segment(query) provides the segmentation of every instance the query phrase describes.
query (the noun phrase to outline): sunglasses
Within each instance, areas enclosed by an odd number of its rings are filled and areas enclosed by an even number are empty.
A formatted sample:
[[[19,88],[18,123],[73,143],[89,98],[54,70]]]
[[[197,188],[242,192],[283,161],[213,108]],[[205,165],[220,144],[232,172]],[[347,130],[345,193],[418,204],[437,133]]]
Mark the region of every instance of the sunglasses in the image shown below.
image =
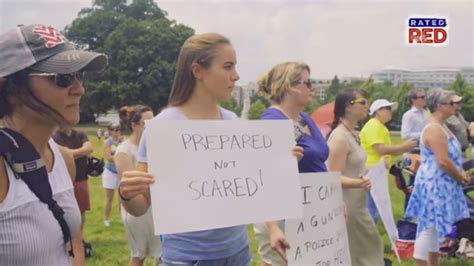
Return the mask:
[[[413,99],[425,99],[426,96],[424,95],[422,96],[414,96]]]
[[[379,109],[383,109],[387,110],[392,111],[392,107],[390,106],[384,106],[386,107],[382,107]]]
[[[359,99],[352,100],[350,103],[352,104],[356,104],[357,103],[362,105],[366,105],[367,103],[367,99],[363,98],[359,98]]]
[[[67,74],[47,73],[30,73],[29,76],[35,76],[48,77],[57,87],[65,89],[68,88],[73,85],[74,81],[77,80],[82,83],[84,79],[85,73],[83,72],[74,72],[72,73]]]
[[[304,84],[308,87],[307,88],[311,89],[312,87],[312,83],[310,79],[309,79],[305,81],[301,81],[297,84]]]
[[[445,105],[449,105],[454,106],[452,105],[457,104],[460,102],[449,101],[451,102],[442,102],[438,104]]]

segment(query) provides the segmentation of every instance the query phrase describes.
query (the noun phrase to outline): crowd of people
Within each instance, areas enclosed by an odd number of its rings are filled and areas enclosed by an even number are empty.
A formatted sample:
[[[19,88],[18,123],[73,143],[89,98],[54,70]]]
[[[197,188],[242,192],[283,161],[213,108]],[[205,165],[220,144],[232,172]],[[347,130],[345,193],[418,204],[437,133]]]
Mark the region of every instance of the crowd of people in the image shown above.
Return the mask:
[[[416,89],[410,92],[407,99],[413,106],[402,116],[402,144],[392,144],[390,133],[386,126],[399,104],[376,98],[369,104],[370,95],[358,88],[343,91],[336,95],[332,131],[325,137],[303,109],[314,100],[310,66],[299,62],[286,62],[272,66],[258,81],[259,92],[271,102],[271,106],[261,114],[261,120],[287,119],[294,123],[296,145],[290,152],[297,161],[299,173],[337,171],[342,173],[340,178],[347,212],[347,229],[352,266],[384,265],[383,241],[377,230],[378,213],[370,194],[371,182],[365,178],[368,169],[382,161],[389,167],[393,156],[407,153],[419,146],[421,155],[412,195],[405,214],[418,222],[414,258],[418,265],[439,265],[439,244],[454,223],[470,216],[461,187],[471,182],[471,176],[462,169],[463,160],[469,159],[466,152],[474,135],[474,125],[465,121],[460,112],[463,98],[453,92],[441,89],[428,90]],[[53,28],[40,25],[19,26],[0,35],[0,140],[6,144],[0,147],[0,265],[85,265],[85,244],[81,233],[90,204],[87,180],[87,158],[92,152],[92,145],[87,136],[73,128],[79,121],[79,101],[84,92],[83,79],[85,72],[102,71],[107,65],[107,55],[80,50]],[[108,137],[103,139],[103,156],[106,164],[101,181],[105,190],[104,226],[108,227],[113,198],[116,190],[120,199],[120,212],[131,251],[130,265],[142,265],[146,257],[156,258],[157,264],[165,266],[192,265],[250,265],[252,259],[246,225],[158,236],[154,235],[149,186],[159,179],[148,172],[147,138],[155,137],[147,134],[144,120],[237,120],[236,114],[218,105],[228,99],[239,77],[236,66],[237,56],[230,40],[220,34],[206,33],[192,36],[184,42],[178,57],[175,75],[167,107],[155,116],[151,108],[145,105],[125,106],[120,109],[120,123],[113,123],[107,128]],[[261,265],[287,265],[286,249],[290,247],[285,235],[284,220],[253,224]],[[37,154],[37,158],[23,159],[14,154]],[[124,126],[132,133],[126,139],[120,134]],[[43,181],[30,184],[30,174]],[[369,120],[358,130],[369,114]]]

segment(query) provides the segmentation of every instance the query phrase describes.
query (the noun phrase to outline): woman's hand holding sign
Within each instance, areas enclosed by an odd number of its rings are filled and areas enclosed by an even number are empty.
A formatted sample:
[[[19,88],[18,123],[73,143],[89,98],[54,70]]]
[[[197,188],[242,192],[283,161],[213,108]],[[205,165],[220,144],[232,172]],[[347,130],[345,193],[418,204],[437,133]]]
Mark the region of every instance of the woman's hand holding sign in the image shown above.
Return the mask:
[[[287,249],[291,248],[286,238],[284,233],[280,228],[278,225],[278,222],[274,221],[270,222],[267,222],[266,225],[268,229],[269,232],[270,244],[272,248],[276,252],[283,258],[285,262],[287,262],[286,249]]]
[[[299,162],[303,157],[304,149],[304,148],[300,146],[296,146],[292,148],[292,152],[293,156],[295,156]]]
[[[140,216],[144,214],[148,209],[150,205],[150,185],[155,182],[154,177],[150,174],[141,170],[126,171],[122,173],[122,178],[120,182],[119,191],[119,195],[122,200],[122,204],[129,213],[135,216]]]

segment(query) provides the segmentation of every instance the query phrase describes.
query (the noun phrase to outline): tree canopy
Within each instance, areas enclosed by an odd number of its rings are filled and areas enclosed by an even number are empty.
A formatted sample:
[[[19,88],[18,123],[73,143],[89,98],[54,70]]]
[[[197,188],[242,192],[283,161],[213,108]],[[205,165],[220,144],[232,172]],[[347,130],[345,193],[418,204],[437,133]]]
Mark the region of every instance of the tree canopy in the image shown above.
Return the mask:
[[[107,54],[109,59],[109,67],[102,73],[88,75],[85,86],[85,92],[81,106],[81,122],[92,122],[95,114],[103,113],[110,109],[117,108],[123,105],[142,103],[151,106],[156,112],[166,105],[169,93],[174,76],[177,58],[181,47],[185,40],[194,34],[194,30],[167,18],[167,13],[159,8],[152,0],[133,0],[128,5],[126,0],[95,0],[92,7],[82,9],[75,20],[65,28],[65,35],[84,49],[91,50]]]

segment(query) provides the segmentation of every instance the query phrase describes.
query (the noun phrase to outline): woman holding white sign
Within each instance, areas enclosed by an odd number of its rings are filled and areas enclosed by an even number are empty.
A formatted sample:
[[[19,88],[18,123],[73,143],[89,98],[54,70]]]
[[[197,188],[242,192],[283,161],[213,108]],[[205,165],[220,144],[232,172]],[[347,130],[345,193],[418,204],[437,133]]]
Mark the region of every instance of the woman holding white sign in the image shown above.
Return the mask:
[[[161,244],[160,237],[154,234],[151,208],[149,208],[145,214],[139,217],[136,217],[128,213],[125,208],[121,208],[121,216],[127,236],[131,251],[130,266],[142,266],[146,257],[153,257],[159,260],[161,253]],[[114,161],[117,169],[118,175],[121,179],[123,171],[132,170],[135,168],[137,157],[139,143],[144,129],[145,121],[153,118],[153,113],[150,107],[142,105],[126,106],[121,108],[119,113],[121,122],[129,128],[132,132],[131,136],[126,140],[119,144],[114,156]]]
[[[299,173],[318,172],[327,172],[325,162],[328,156],[329,150],[325,139],[313,121],[307,114],[303,112],[303,108],[313,101],[313,91],[310,76],[310,69],[308,65],[304,63],[292,62],[286,62],[275,66],[258,81],[259,91],[271,101],[272,105],[261,115],[261,119],[289,119],[293,120],[295,127],[295,139],[298,146],[303,150],[303,155],[298,164]],[[286,261],[285,249],[289,246],[283,232],[283,221],[278,222],[269,222],[265,224],[254,224],[254,229],[259,245],[259,253],[262,265],[286,265]]]
[[[420,140],[420,148],[422,161],[416,176],[413,191],[407,206],[405,216],[409,218],[417,218],[418,224],[414,252],[414,257],[418,266],[433,265],[439,265],[439,244],[451,230],[453,223],[469,217],[469,213],[463,191],[462,186],[470,183],[471,176],[462,169],[462,156],[461,145],[455,136],[448,128],[445,123],[448,118],[454,114],[456,110],[453,103],[454,92],[438,89],[428,91],[427,106],[432,114],[427,124],[423,129]]]
[[[179,54],[176,73],[169,99],[169,106],[153,119],[176,120],[234,120],[238,118],[235,114],[220,107],[219,103],[230,98],[232,91],[239,76],[236,70],[236,55],[233,47],[228,39],[218,34],[208,33],[193,36],[186,40]],[[233,266],[250,265],[251,257],[245,225],[186,233],[163,235],[161,265],[169,266],[180,265],[228,265]],[[149,185],[154,182],[154,178],[148,173],[146,146],[146,131],[145,131],[139,146],[137,171],[128,171],[123,173],[119,191],[120,196],[127,211],[133,215],[139,216],[147,212],[150,206],[150,196]]]
[[[356,129],[358,122],[364,119],[367,115],[368,108],[367,101],[367,92],[360,90],[347,90],[337,95],[335,100],[333,130],[329,135],[328,142],[330,153],[328,160],[328,166],[330,171],[337,171],[342,173],[341,180],[343,191],[343,198],[348,210],[347,227],[352,266],[379,265],[383,265],[384,261],[383,256],[383,242],[366,206],[367,198],[367,192],[370,188],[370,181],[362,178],[366,170],[365,163],[367,155],[361,146]]]

